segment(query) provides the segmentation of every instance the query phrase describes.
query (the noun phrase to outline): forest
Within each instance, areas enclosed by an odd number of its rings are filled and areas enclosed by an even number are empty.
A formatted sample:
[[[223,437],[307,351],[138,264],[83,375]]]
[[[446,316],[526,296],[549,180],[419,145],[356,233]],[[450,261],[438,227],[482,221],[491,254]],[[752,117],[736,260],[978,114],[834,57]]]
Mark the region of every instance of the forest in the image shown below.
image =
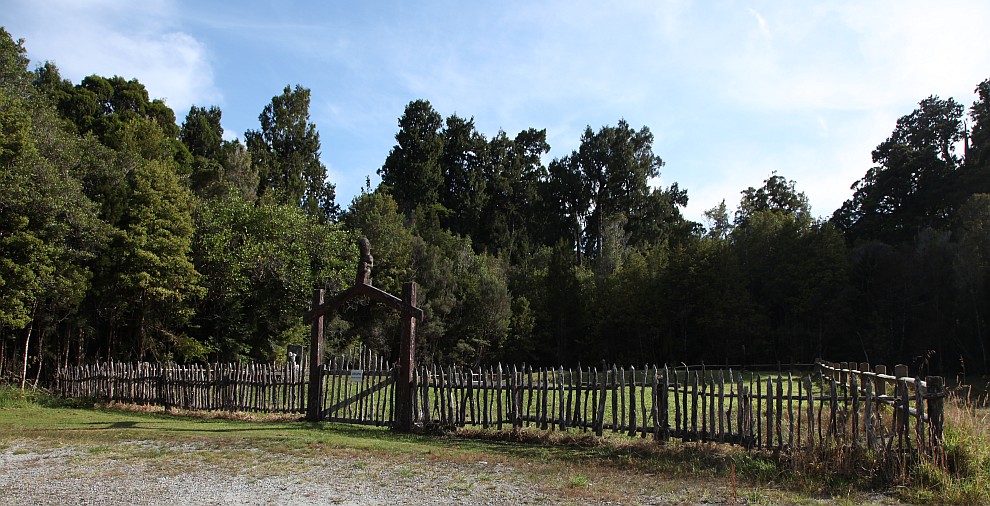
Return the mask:
[[[977,100],[969,106],[931,95],[902,117],[872,153],[874,165],[851,185],[852,197],[827,218],[814,218],[799,183],[771,170],[761,186],[741,189],[739,199],[705,211],[702,224],[683,217],[689,194],[677,185],[654,187],[664,165],[649,128],[624,122],[584,130],[578,150],[550,161],[546,129],[481,133],[470,118],[441,114],[426,100],[411,101],[399,115],[394,147],[381,157],[380,184],[341,204],[322,162],[319,131],[309,117],[310,89],[288,85],[260,112],[258,126],[238,140],[225,140],[218,106],[192,106],[182,119],[134,78],[91,76],[73,84],[50,61],[32,66],[22,42],[0,27],[0,381],[44,381],[59,366],[109,360],[193,363],[285,360],[286,345],[308,343],[309,328],[302,321],[316,287],[334,294],[353,283],[360,237],[368,237],[374,252],[373,284],[398,294],[404,281],[416,280],[425,319],[418,326],[418,358],[462,364],[523,363],[542,365],[678,363],[741,364],[808,362],[818,358],[920,366],[935,374],[987,374],[990,325],[990,79],[976,85]],[[380,306],[358,303],[345,307],[326,327],[328,352],[362,347],[395,357],[399,338],[397,315]]]

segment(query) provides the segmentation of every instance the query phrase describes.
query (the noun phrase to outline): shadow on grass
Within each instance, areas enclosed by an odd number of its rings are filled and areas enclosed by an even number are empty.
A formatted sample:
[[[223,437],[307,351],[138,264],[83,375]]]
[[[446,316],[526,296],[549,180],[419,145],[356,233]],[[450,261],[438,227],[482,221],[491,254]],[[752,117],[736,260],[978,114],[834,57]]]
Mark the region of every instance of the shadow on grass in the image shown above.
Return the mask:
[[[291,430],[286,424],[271,424],[267,426],[250,427],[246,426],[238,427],[229,427],[215,426],[221,423],[227,424],[240,422],[205,420],[182,420],[183,425],[163,425],[159,419],[154,421],[144,420],[102,421],[87,422],[83,423],[86,427],[78,430],[96,431],[107,430],[131,430],[155,432],[163,434],[176,433],[202,433],[229,434],[261,432],[269,432],[282,429]],[[198,423],[203,424],[193,427],[189,426],[188,423]]]
[[[622,460],[625,466],[641,460],[645,465],[656,466],[658,459],[682,463],[687,456],[692,456],[699,466],[711,468],[726,468],[725,451],[717,449],[712,445],[703,445],[675,443],[660,445],[650,440],[600,437],[584,433],[569,433],[518,430],[466,430],[432,433],[399,433],[384,427],[353,425],[327,422],[287,421],[272,422],[222,418],[194,418],[162,413],[140,413],[141,420],[134,420],[107,422],[88,422],[89,430],[128,429],[166,433],[210,433],[231,435],[283,431],[291,436],[320,440],[339,438],[380,442],[386,445],[393,443],[419,445],[450,451],[491,453],[509,457],[551,461]],[[97,409],[102,412],[120,414],[119,409]]]
[[[97,406],[92,411],[109,415],[116,419],[82,422],[73,429],[90,434],[106,431],[125,431],[140,437],[168,439],[169,434],[195,437],[214,435],[226,438],[236,438],[240,435],[261,447],[268,447],[273,443],[298,448],[315,445],[329,447],[364,449],[368,448],[410,455],[429,454],[457,459],[491,460],[486,456],[509,459],[520,459],[526,462],[588,464],[603,468],[632,469],[682,476],[689,473],[710,476],[728,473],[731,466],[745,475],[753,475],[743,470],[755,462],[764,474],[769,469],[772,475],[777,468],[768,459],[737,448],[720,448],[713,445],[673,442],[663,445],[648,439],[634,439],[622,437],[598,437],[588,433],[531,431],[527,430],[466,430],[403,434],[381,427],[292,420],[275,421],[242,419],[243,414],[205,418],[158,412],[131,411]]]

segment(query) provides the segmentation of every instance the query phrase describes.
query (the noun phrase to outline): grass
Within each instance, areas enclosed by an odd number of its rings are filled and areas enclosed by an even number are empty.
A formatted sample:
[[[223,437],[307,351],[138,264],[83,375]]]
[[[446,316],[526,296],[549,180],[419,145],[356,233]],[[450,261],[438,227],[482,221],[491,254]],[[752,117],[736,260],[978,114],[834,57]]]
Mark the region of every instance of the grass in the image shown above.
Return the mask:
[[[577,502],[626,501],[644,494],[670,502],[720,501],[727,503],[772,504],[784,503],[815,504],[823,502],[844,504],[909,502],[913,503],[990,504],[990,411],[954,398],[947,403],[944,454],[897,468],[882,467],[880,456],[844,448],[820,448],[816,451],[777,455],[709,444],[672,442],[661,446],[647,440],[569,432],[464,430],[442,435],[399,435],[383,429],[335,424],[302,422],[283,417],[258,417],[242,414],[230,418],[177,416],[135,407],[113,409],[80,401],[67,403],[35,393],[0,387],[0,452],[42,451],[67,446],[78,448],[90,457],[145,461],[165,475],[176,475],[196,465],[207,465],[214,470],[259,476],[305,470],[310,457],[333,456],[350,460],[359,473],[373,457],[396,463],[401,478],[414,478],[432,462],[494,465],[503,464],[519,471],[520,479],[552,495]],[[463,477],[448,485],[456,489],[494,486],[486,479]],[[288,455],[299,459],[271,458]]]
[[[571,487],[577,487],[584,488],[589,486],[589,480],[587,476],[582,474],[577,474],[570,477],[567,484]]]
[[[914,492],[920,498],[936,497],[941,502],[957,504],[990,504],[990,408],[983,402],[967,397],[950,397],[945,410],[944,451],[931,460],[923,462],[913,470],[913,479],[917,485]]]
[[[36,391],[32,390],[23,390],[12,387],[8,387],[0,385],[0,409],[25,408],[36,404],[38,395]]]

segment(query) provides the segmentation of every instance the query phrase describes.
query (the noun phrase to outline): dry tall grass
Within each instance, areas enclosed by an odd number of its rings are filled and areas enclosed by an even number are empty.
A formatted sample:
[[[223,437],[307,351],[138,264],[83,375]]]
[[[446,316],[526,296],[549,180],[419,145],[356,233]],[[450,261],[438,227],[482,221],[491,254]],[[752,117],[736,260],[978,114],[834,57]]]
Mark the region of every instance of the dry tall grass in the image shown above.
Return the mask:
[[[908,502],[927,504],[990,504],[990,408],[984,399],[972,399],[967,396],[951,395],[944,404],[944,428],[942,445],[934,450],[898,452],[894,449],[869,449],[844,445],[823,445],[782,455],[778,465],[790,472],[792,478],[812,489],[835,491],[847,486],[856,488],[894,491]]]
[[[990,504],[990,407],[985,399],[973,399],[968,396],[952,395],[945,404],[944,450],[919,464],[915,477],[918,481],[915,488],[922,494],[933,493],[942,502],[960,504]]]

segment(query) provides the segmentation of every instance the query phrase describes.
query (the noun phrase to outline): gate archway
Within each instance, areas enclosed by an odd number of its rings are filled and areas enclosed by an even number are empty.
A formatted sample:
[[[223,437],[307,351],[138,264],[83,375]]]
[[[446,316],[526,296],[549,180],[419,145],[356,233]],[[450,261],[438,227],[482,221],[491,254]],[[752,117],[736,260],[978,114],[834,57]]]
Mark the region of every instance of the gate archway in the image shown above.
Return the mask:
[[[322,399],[324,370],[323,357],[323,340],[324,320],[349,300],[362,297],[382,303],[399,311],[401,322],[400,355],[396,379],[395,418],[393,430],[408,432],[412,430],[413,412],[412,395],[413,369],[415,365],[415,343],[416,321],[422,321],[424,313],[417,305],[417,286],[415,282],[404,283],[402,299],[372,286],[371,274],[373,266],[370,244],[365,237],[358,241],[362,256],[358,262],[355,285],[335,295],[329,300],[325,300],[325,289],[314,290],[311,310],[305,315],[305,322],[312,324],[310,352],[310,377],[307,404],[307,421],[320,421],[323,411]]]

